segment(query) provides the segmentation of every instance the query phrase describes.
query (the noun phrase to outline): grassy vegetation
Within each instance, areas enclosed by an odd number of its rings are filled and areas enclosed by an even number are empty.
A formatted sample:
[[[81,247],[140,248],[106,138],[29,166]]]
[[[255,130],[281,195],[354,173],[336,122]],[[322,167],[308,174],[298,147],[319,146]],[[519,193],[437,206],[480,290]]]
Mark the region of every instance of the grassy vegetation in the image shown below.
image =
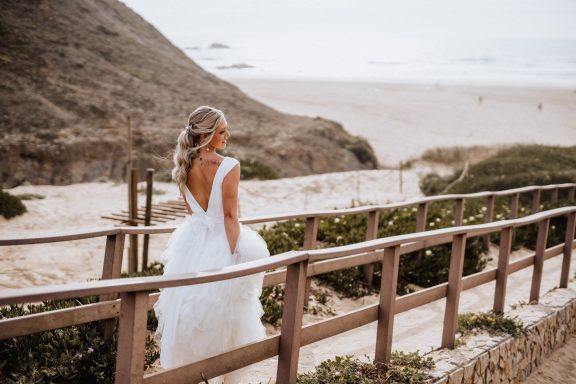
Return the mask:
[[[486,331],[491,335],[506,335],[517,336],[526,332],[526,328],[518,318],[514,317],[508,317],[503,314],[496,313],[492,311],[486,312],[460,314],[458,317],[457,332],[464,336],[476,333],[476,332],[481,330]]]
[[[467,147],[461,146],[453,146],[451,147],[438,147],[426,150],[422,156],[421,159],[425,161],[451,166],[457,168],[462,168],[467,161],[473,164],[495,155],[501,150],[506,147],[496,146],[491,147],[487,146],[471,146]]]
[[[0,215],[7,219],[8,219],[24,214],[27,210],[25,206],[18,197],[12,195],[4,191],[0,190]]]
[[[451,244],[428,248],[425,252],[417,252],[401,256],[397,292],[403,294],[410,292],[409,286],[413,284],[426,287],[447,281]],[[357,243],[365,240],[367,224],[367,214],[324,218],[320,219],[317,238],[318,246],[323,248]],[[260,233],[267,243],[272,255],[300,248],[303,244],[305,224],[303,220],[290,220],[261,229]],[[317,278],[322,282],[332,287],[338,292],[346,296],[359,297],[370,293],[363,281],[362,272],[359,266],[321,275]],[[414,232],[416,225],[416,215],[414,209],[405,208],[380,212],[378,237],[384,237]],[[453,225],[453,207],[447,204],[434,204],[429,207],[428,220],[428,227],[432,229],[449,227]],[[464,271],[465,275],[480,271],[485,264],[478,238],[471,238],[467,243]],[[375,268],[374,285],[377,291],[380,284],[381,267],[378,263]]]
[[[112,341],[106,343],[101,337],[101,322],[97,321],[9,339],[0,340],[0,382],[5,383],[112,383],[114,379],[116,360],[117,326]],[[40,304],[24,306],[14,305],[0,308],[0,318],[4,319],[61,309],[75,307],[97,302],[95,296],[86,298],[54,301],[46,301]],[[159,356],[158,349],[150,335],[146,340],[145,367],[149,367]],[[148,328],[152,329],[153,325],[149,323]]]
[[[459,183],[452,186],[446,193],[469,193],[481,191],[495,191],[534,185],[541,185],[572,182],[576,181],[576,146],[570,147],[562,147],[535,145],[520,145],[500,150],[497,154],[470,167],[466,177]],[[460,176],[462,170],[457,170],[454,174],[444,178],[434,174],[429,175],[422,179],[420,186],[423,193],[427,195],[437,194],[449,184]]]
[[[316,367],[315,371],[298,375],[297,383],[302,384],[383,384],[387,383],[408,384],[422,384],[431,382],[431,380],[426,372],[434,367],[434,362],[430,357],[426,358],[416,353],[412,353],[394,352],[389,364],[365,362],[351,356],[338,356],[333,360],[324,361],[320,365]]]
[[[265,164],[259,162],[254,160],[241,160],[241,180],[248,180],[255,179],[262,180],[277,179],[280,177],[275,170]]]

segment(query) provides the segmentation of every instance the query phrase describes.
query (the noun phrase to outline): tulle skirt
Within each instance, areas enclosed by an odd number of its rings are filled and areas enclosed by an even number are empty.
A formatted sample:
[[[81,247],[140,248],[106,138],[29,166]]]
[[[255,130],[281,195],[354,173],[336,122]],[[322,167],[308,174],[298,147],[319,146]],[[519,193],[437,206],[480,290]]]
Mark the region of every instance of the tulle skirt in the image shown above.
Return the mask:
[[[263,273],[256,275],[204,284],[163,289],[154,307],[158,320],[156,338],[160,346],[160,363],[165,368],[170,368],[204,359],[242,345],[262,339],[266,336],[265,329],[260,320],[263,312],[259,297],[262,289]],[[164,276],[182,273],[217,269],[237,263],[268,257],[269,253],[265,242],[256,232],[242,225],[235,254],[231,254],[222,218],[203,216],[195,213],[174,231],[163,255],[165,262]],[[225,376],[225,384],[241,382],[237,371],[235,376]]]

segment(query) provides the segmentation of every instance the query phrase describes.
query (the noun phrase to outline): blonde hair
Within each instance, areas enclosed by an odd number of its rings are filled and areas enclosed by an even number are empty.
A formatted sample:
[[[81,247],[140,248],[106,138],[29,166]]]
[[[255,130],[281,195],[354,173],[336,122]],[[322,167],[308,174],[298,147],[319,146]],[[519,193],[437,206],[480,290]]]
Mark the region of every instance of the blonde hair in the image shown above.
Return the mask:
[[[179,135],[174,153],[173,160],[175,166],[172,170],[172,177],[182,192],[186,184],[188,173],[194,158],[197,157],[200,149],[208,145],[212,139],[217,128],[224,122],[226,122],[223,112],[215,108],[207,106],[200,106],[189,115],[188,124]],[[207,136],[201,143],[201,135],[207,135]]]

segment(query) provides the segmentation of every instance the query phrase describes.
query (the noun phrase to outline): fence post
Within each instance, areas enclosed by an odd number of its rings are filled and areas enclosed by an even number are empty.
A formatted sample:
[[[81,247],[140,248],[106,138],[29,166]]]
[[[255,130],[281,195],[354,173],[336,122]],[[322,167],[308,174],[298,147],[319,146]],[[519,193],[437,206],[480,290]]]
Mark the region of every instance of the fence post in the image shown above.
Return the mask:
[[[568,202],[573,202],[575,201],[576,187],[570,187],[568,190]]]
[[[511,249],[513,227],[506,227],[501,229],[500,234],[500,238],[498,262],[493,308],[494,312],[503,314],[504,310],[507,285],[508,268]]]
[[[541,194],[541,190],[539,189],[537,189],[533,191],[532,203],[531,212],[533,214],[538,212],[540,207]]]
[[[542,219],[538,224],[538,229],[536,250],[530,295],[530,303],[537,302],[539,301],[540,289],[543,270],[544,256],[546,248],[550,218]]]
[[[515,220],[518,216],[519,198],[519,193],[515,193],[511,195],[510,200],[510,211],[511,209],[510,218]]]
[[[496,196],[494,195],[490,195],[487,197],[486,204],[486,213],[484,223],[488,223],[493,221],[494,212],[495,200]],[[490,239],[490,234],[487,234],[483,236],[482,237],[484,251],[489,249]]]
[[[318,225],[318,217],[307,217],[306,220],[303,248],[305,250],[311,250],[315,248],[316,243],[317,239]],[[311,285],[312,281],[312,277],[308,277],[306,281],[305,293],[304,300],[304,306],[307,307],[309,302]]]
[[[143,383],[145,349],[147,322],[148,292],[143,292],[129,292],[121,294],[121,307],[117,354],[115,384],[131,383]]]
[[[422,232],[426,230],[428,203],[424,202],[418,204],[416,224],[415,232]],[[418,265],[421,265],[424,253],[424,250],[421,250],[416,253],[416,260]]]
[[[391,357],[396,296],[397,282],[400,254],[399,245],[388,247],[384,249],[382,261],[382,272],[380,296],[380,301],[378,309],[378,318],[375,357],[375,362],[388,363]]]
[[[101,278],[102,280],[116,278],[120,278],[125,240],[125,235],[121,233],[119,234],[111,235],[107,236],[105,250],[103,268]],[[110,319],[102,321],[102,329],[103,339],[106,341],[110,341],[114,332],[114,330],[116,319]],[[99,301],[113,300],[117,298],[117,295],[102,295],[99,297]]]
[[[519,199],[520,195],[519,193],[515,193],[511,195],[510,200],[510,218],[513,219],[519,218],[518,217]],[[515,242],[515,238],[516,234],[515,233],[515,229],[512,229],[512,244],[516,243]]]
[[[556,207],[558,203],[559,190],[558,188],[554,188],[552,191],[551,196],[551,203],[553,207]]]
[[[463,221],[464,209],[464,199],[459,197],[456,201],[454,217],[455,217],[455,226],[461,226]]]
[[[129,188],[129,211],[130,225],[136,226],[137,222],[132,220],[136,220],[138,216],[137,207],[137,192],[138,174],[137,169],[133,168],[130,173]],[[131,273],[137,272],[138,264],[138,235],[129,235],[129,244],[128,267],[128,272]]]
[[[416,228],[416,232],[422,232],[426,230],[427,213],[428,207],[428,203],[426,202],[422,202],[424,203],[419,203],[418,208],[417,215]]]
[[[153,182],[154,168],[148,168],[146,178],[146,195],[145,218],[145,226],[150,226],[151,222],[152,194],[153,194]],[[148,255],[149,243],[150,235],[146,233],[143,237],[143,244],[142,263],[141,270],[143,271],[148,269]]]
[[[576,223],[576,212],[573,212],[568,215],[567,224],[563,254],[562,269],[560,283],[560,288],[567,288],[569,279],[571,258],[572,252],[572,248],[574,240]]]
[[[442,348],[454,348],[460,295],[462,288],[462,279],[466,239],[466,234],[453,235],[447,292],[443,331],[442,338]]]
[[[366,239],[367,241],[377,239],[378,224],[379,216],[379,211],[371,211],[368,213],[367,226]],[[363,265],[362,269],[365,283],[368,289],[371,290],[373,283],[374,267],[374,263]]]
[[[277,384],[292,384],[296,383],[299,353],[303,311],[304,303],[304,298],[308,261],[306,260],[298,263],[289,265],[287,270],[281,330],[279,346],[279,352],[277,372]]]

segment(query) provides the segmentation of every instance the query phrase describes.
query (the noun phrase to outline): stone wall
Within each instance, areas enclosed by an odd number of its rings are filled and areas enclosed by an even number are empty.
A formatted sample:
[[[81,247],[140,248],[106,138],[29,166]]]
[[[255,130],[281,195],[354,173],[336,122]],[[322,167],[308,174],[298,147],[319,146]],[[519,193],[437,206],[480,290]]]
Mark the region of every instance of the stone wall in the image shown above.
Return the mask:
[[[542,297],[538,304],[530,304],[520,305],[511,310],[506,312],[506,316],[517,317],[528,327],[528,333],[515,338],[510,336],[500,337],[493,337],[482,333],[466,339],[465,344],[452,350],[442,349],[434,351],[427,356],[433,357],[437,367],[430,373],[434,379],[434,384],[518,383],[525,380],[553,351],[563,346],[571,335],[576,333],[576,291],[569,288],[552,290]]]

